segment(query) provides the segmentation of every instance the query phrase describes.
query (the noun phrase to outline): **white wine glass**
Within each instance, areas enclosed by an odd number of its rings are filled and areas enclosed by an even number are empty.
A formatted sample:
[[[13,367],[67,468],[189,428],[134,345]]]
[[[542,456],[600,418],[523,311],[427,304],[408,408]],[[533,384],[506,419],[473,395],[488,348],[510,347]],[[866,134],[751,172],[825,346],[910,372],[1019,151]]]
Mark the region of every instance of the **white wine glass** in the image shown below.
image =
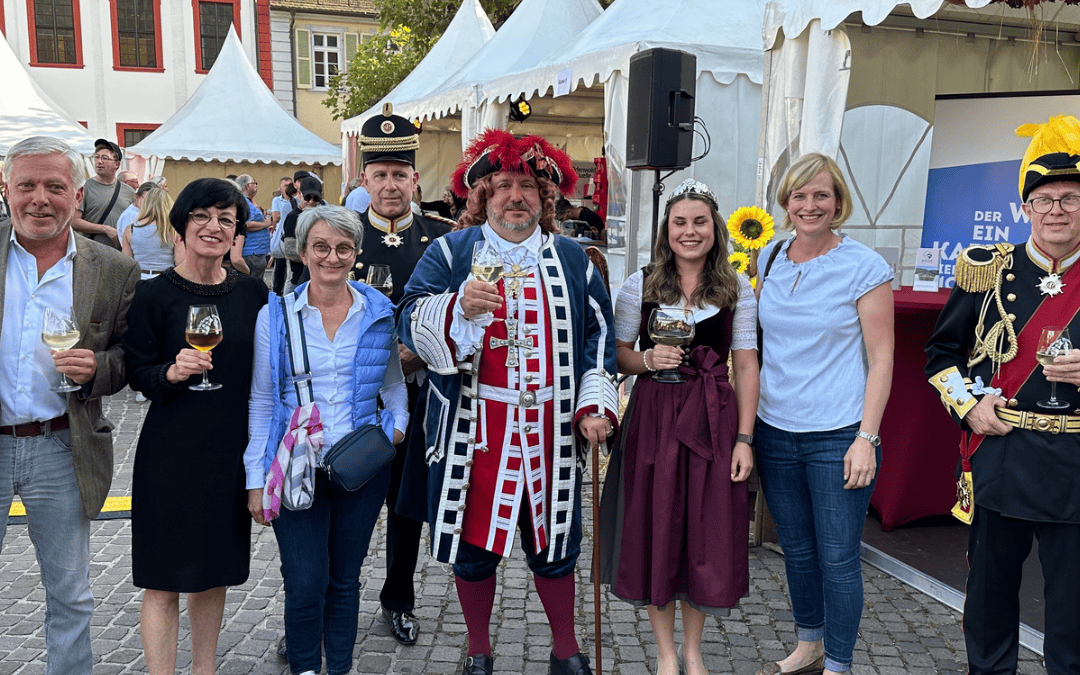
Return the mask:
[[[389,298],[392,294],[394,289],[392,275],[389,266],[384,264],[374,264],[369,267],[367,272],[366,281],[367,285],[381,292]]]
[[[503,276],[503,262],[501,256],[487,240],[483,239],[474,244],[471,268],[472,275],[479,281],[494,284]]]
[[[681,347],[688,345],[693,340],[696,331],[695,320],[692,312],[686,309],[657,307],[652,310],[649,322],[649,337],[656,344]],[[687,381],[679,372],[677,368],[661,370],[653,377],[654,381],[673,384],[683,383]]]
[[[43,324],[41,336],[43,343],[55,352],[63,352],[73,347],[79,341],[81,334],[77,324],[72,317],[71,310],[64,311],[51,308],[45,308],[43,316]],[[78,391],[82,387],[70,381],[65,374],[61,374],[61,381],[58,386],[49,390],[60,393]]]
[[[189,309],[185,338],[187,343],[196,350],[205,353],[210,351],[222,341],[223,337],[222,325],[216,306],[212,305],[191,305]],[[191,390],[202,391],[216,390],[223,386],[219,383],[211,383],[208,379],[208,373],[204,369],[201,383],[189,386]]]
[[[1039,363],[1045,366],[1053,364],[1055,357],[1068,355],[1072,348],[1068,328],[1063,326],[1047,326],[1042,329],[1036,353],[1036,357]],[[1063,410],[1071,407],[1071,403],[1057,399],[1056,394],[1056,382],[1051,382],[1051,397],[1047,400],[1038,401],[1037,405],[1041,408],[1055,410]]]

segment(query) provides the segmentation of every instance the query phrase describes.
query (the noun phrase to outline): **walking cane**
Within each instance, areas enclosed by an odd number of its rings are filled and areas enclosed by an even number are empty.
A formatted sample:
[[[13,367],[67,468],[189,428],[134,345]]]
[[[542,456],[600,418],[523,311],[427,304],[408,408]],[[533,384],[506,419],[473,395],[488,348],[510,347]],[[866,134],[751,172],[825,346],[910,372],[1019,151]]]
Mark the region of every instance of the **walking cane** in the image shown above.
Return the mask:
[[[596,662],[595,675],[603,675],[601,644],[601,626],[600,603],[601,599],[600,582],[599,547],[600,528],[599,523],[599,456],[601,449],[606,447],[606,442],[598,445],[592,454],[592,483],[593,505],[592,511],[593,531],[593,560],[592,567],[594,594],[594,637]]]

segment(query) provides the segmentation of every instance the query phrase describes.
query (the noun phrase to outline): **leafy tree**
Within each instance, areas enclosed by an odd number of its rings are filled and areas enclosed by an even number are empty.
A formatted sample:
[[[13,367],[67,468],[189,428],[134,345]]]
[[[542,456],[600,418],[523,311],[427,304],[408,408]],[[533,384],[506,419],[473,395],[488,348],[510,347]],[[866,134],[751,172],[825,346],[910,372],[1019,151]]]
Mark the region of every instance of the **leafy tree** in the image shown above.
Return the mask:
[[[322,103],[332,109],[334,119],[348,118],[361,113],[376,103],[388,93],[422,60],[445,31],[461,4],[462,0],[373,0],[380,13],[380,35],[365,41],[344,72],[330,78],[328,95]],[[522,0],[479,0],[496,29],[500,27]],[[602,6],[607,7],[614,0],[599,0]]]

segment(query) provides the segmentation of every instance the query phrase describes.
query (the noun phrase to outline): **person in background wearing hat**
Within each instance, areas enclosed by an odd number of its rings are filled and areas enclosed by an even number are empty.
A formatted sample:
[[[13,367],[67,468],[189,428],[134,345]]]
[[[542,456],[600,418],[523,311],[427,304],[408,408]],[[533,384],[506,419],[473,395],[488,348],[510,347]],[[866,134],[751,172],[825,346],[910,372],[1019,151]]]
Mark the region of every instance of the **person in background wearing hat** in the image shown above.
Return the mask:
[[[281,250],[288,262],[290,271],[286,278],[283,293],[290,294],[301,281],[306,268],[303,263],[297,245],[296,231],[299,217],[303,209],[310,208],[324,204],[321,182],[304,172],[304,176],[298,180],[300,192],[293,201],[297,203],[294,209],[287,214],[281,226],[282,230]]]
[[[97,139],[92,157],[95,175],[88,179],[83,186],[83,198],[72,222],[73,229],[101,243],[120,250],[120,243],[116,228],[116,224],[122,213],[135,199],[135,190],[118,179],[117,175],[123,155],[119,146],[105,139]]]
[[[357,252],[354,275],[358,280],[366,281],[371,264],[388,265],[393,285],[388,297],[396,304],[403,298],[404,288],[422,255],[436,239],[450,231],[450,225],[429,216],[413,214],[411,207],[420,176],[415,169],[415,156],[420,140],[410,120],[392,114],[392,108],[388,103],[382,114],[369,118],[362,126],[360,139],[361,163],[361,188],[368,193],[369,207],[360,214],[364,235],[363,248]],[[402,484],[409,449],[414,439],[422,446],[422,432],[413,424],[393,461],[391,482],[387,497],[387,569],[380,595],[383,616],[395,640],[404,645],[416,644],[419,627],[413,612],[415,601],[414,577],[426,508],[426,495],[422,485]],[[424,380],[424,363],[411,351],[399,345],[403,371],[407,377],[410,411],[417,405]]]
[[[956,282],[926,349],[928,360],[925,372],[949,412],[963,429],[961,495],[953,513],[970,523],[966,593],[963,624],[970,674],[1016,673],[1019,638],[1019,590],[1024,562],[1037,536],[1045,588],[1045,664],[1048,675],[1080,674],[1080,578],[1075,571],[1080,555],[1080,504],[1075,487],[1080,479],[1080,415],[1072,414],[1080,405],[1080,353],[1054,332],[1049,350],[1040,346],[1046,327],[1069,327],[1073,341],[1080,338],[1080,165],[1080,148],[1064,139],[1080,139],[1080,120],[1061,116],[1038,128],[1027,124],[1019,130],[1035,136],[1021,165],[1020,184],[1023,211],[1031,220],[1031,235],[1024,244],[974,245],[965,250],[957,260]],[[1053,357],[1052,365],[1040,365],[1036,355],[1040,351]],[[1054,383],[1061,409],[1049,407]]]
[[[494,671],[489,629],[499,562],[513,551],[516,529],[552,632],[551,675],[592,675],[575,637],[575,570],[581,542],[581,467],[589,452],[613,434],[617,423],[616,346],[611,303],[602,276],[575,241],[558,235],[553,208],[559,190],[570,192],[577,180],[569,156],[536,135],[518,139],[506,131],[489,129],[471,142],[451,181],[457,194],[468,195],[468,210],[459,221],[461,228],[441,238],[420,260],[398,307],[398,331],[405,345],[429,365],[426,427],[430,525],[433,554],[440,562],[451,563],[468,633],[468,651],[461,675],[489,675]],[[500,279],[484,281],[470,272],[489,265]]]

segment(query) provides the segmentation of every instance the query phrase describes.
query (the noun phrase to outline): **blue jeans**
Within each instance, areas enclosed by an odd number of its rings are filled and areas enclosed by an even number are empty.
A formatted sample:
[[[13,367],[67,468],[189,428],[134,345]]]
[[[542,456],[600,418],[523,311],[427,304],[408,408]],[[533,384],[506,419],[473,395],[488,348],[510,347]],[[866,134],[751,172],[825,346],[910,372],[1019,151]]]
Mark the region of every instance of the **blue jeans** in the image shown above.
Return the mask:
[[[805,641],[824,640],[825,668],[839,673],[850,669],[862,611],[863,597],[860,556],[862,530],[874,485],[854,490],[844,490],[843,466],[845,454],[856,437],[860,423],[830,431],[794,433],[772,427],[758,419],[756,427],[756,460],[763,491],[784,551],[786,572],[798,639]],[[878,467],[882,455],[877,451]]]
[[[324,470],[317,470],[314,498],[311,508],[300,511],[283,510],[272,523],[279,547],[285,592],[285,628],[290,671],[295,674],[310,670],[320,673],[322,667],[321,650],[325,644],[327,675],[342,675],[351,671],[358,624],[360,573],[374,527],[387,494],[391,467],[387,466],[360,490],[350,493],[333,484]]]
[[[15,493],[19,495],[26,509],[29,535],[34,546],[46,595],[45,632],[47,655],[45,675],[90,675],[93,663],[90,636],[90,626],[94,605],[89,576],[89,544],[90,522],[85,513],[76,480],[70,448],[70,431],[62,430],[46,436],[24,437],[0,436],[0,550],[6,530],[9,510]]]

